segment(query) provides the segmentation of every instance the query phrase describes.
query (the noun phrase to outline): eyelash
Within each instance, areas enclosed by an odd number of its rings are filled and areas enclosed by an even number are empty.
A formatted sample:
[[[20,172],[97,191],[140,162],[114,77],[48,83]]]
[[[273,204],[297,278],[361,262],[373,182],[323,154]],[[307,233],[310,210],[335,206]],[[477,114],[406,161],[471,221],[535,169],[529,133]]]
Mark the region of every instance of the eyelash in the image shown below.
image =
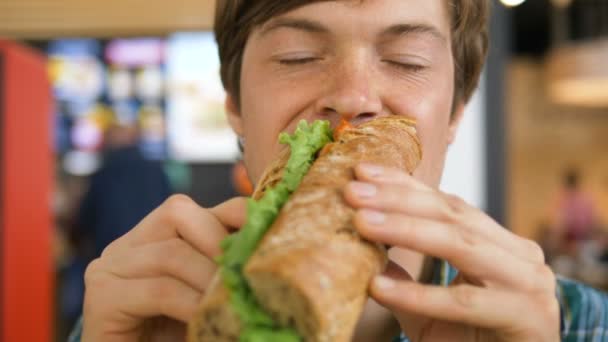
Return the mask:
[[[321,58],[313,57],[306,57],[304,58],[300,58],[284,59],[280,59],[279,62],[280,64],[289,66],[292,65],[300,65],[316,61],[320,59]]]
[[[408,72],[419,72],[425,70],[426,66],[414,64],[410,64],[402,63],[390,60],[383,61],[393,66]],[[288,66],[294,66],[301,65],[317,61],[321,58],[313,57],[306,57],[305,58],[301,58],[283,59],[279,60],[280,64]]]
[[[390,60],[385,60],[386,63],[390,64],[390,65],[409,72],[418,72],[422,71],[427,68],[426,66],[415,64],[410,64],[402,63]]]

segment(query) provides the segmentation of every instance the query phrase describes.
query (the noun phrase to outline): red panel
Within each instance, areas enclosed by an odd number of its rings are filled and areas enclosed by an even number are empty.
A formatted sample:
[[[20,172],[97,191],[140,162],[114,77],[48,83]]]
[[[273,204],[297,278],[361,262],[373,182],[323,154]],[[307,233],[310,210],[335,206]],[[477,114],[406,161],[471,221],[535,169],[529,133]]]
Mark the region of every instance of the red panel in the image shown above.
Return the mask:
[[[0,41],[0,51],[4,56],[4,78],[3,82],[4,96],[3,121],[1,134],[3,152],[2,169],[2,202],[3,207],[2,238],[2,305],[3,326],[1,340],[6,342],[29,341],[51,341],[52,331],[52,285],[53,273],[51,253],[52,230],[51,197],[52,172],[51,121],[51,94],[44,59],[29,49],[4,41]]]

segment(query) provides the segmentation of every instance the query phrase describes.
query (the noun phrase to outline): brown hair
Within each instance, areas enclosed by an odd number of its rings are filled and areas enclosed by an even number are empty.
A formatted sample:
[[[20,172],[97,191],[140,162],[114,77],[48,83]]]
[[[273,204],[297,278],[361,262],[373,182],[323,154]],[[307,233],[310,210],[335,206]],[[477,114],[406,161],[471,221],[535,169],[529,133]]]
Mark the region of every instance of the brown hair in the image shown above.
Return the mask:
[[[236,102],[240,104],[240,80],[243,55],[247,40],[253,29],[265,23],[272,18],[307,4],[324,0],[217,0],[214,29],[219,48],[219,53],[221,64],[221,77],[225,88],[234,97]],[[488,48],[488,19],[489,5],[488,0],[447,0],[449,4],[452,28],[451,37],[455,69],[455,83],[454,104],[460,101],[467,102],[477,86],[481,70],[485,61]]]

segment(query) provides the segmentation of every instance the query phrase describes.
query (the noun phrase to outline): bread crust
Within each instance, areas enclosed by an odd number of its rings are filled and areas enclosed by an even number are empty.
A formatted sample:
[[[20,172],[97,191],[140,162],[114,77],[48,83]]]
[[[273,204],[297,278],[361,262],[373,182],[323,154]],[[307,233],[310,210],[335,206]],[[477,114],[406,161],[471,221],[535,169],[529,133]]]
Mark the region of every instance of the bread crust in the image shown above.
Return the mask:
[[[295,326],[306,342],[350,341],[355,327],[367,298],[367,288],[372,277],[384,269],[387,259],[384,247],[365,240],[356,232],[352,220],[355,211],[345,203],[342,191],[346,184],[354,179],[353,168],[363,161],[412,173],[423,155],[413,120],[399,116],[390,116],[367,122],[356,128],[344,131],[337,140],[326,147],[282,209],[277,218],[244,268],[244,274],[260,304],[283,325]],[[190,324],[189,341],[236,341],[240,327],[236,315],[230,308],[228,294],[222,283],[218,274],[203,300],[199,312]],[[279,181],[289,153],[283,151],[273,164],[268,167],[256,189],[255,198],[261,196],[265,190]]]

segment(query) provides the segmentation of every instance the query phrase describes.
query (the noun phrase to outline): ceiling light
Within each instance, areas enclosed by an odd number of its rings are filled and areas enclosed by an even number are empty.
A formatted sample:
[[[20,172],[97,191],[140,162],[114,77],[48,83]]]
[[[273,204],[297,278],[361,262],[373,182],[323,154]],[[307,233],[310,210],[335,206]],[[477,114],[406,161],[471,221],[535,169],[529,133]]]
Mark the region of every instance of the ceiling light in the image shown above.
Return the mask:
[[[508,7],[512,7],[520,5],[524,2],[526,1],[524,0],[500,0],[502,4]]]
[[[548,57],[547,72],[548,90],[551,100],[556,103],[575,106],[608,108],[608,63],[608,40],[596,40],[563,46],[553,50]]]

